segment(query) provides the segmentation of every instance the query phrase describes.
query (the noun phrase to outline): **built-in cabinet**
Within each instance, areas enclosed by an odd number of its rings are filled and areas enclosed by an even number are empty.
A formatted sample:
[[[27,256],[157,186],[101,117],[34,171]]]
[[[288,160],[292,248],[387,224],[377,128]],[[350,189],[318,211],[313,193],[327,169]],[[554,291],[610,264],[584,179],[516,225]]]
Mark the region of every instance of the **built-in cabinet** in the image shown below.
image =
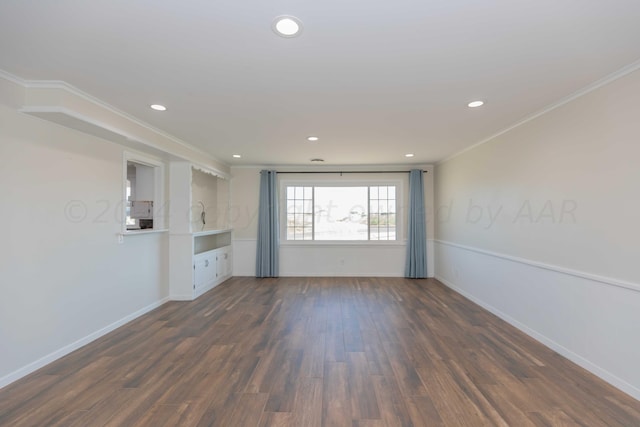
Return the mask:
[[[232,231],[229,227],[229,181],[227,177],[214,171],[199,168],[188,162],[178,161],[170,163],[170,204],[169,208],[170,240],[170,297],[175,300],[191,300],[201,295],[232,276]]]
[[[216,231],[211,234],[205,234],[199,233],[194,235],[194,267],[193,282],[194,298],[209,290],[218,284],[231,277],[232,273],[232,254],[230,242],[231,230],[224,230],[222,231]],[[199,252],[197,248],[209,248],[213,245],[214,249],[207,249]],[[210,240],[215,244],[199,242],[202,240]]]
[[[216,285],[227,279],[230,275],[230,268],[231,252],[229,247],[226,247],[194,255],[194,295],[198,296],[214,287]]]

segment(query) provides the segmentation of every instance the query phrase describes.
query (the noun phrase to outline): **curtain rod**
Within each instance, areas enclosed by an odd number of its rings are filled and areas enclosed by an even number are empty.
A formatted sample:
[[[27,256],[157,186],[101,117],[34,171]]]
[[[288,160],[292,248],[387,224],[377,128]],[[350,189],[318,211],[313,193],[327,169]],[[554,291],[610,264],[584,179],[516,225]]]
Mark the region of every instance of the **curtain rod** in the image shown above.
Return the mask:
[[[281,171],[276,171],[276,173],[281,174],[342,174],[350,174],[363,173],[367,174],[388,173],[408,173],[411,171],[285,171],[279,172]],[[422,171],[425,173],[428,173],[427,169]]]

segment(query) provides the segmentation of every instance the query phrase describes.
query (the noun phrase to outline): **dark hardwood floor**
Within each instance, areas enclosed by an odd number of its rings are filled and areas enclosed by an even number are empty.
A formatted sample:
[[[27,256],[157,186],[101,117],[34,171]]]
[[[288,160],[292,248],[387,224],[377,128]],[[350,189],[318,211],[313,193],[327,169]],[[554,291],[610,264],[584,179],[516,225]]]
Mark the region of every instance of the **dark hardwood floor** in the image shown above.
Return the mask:
[[[0,426],[294,426],[626,426],[640,426],[640,403],[565,359],[434,280],[413,280],[382,278],[291,278],[271,279],[233,278],[193,302],[171,302],[23,379],[0,390]]]

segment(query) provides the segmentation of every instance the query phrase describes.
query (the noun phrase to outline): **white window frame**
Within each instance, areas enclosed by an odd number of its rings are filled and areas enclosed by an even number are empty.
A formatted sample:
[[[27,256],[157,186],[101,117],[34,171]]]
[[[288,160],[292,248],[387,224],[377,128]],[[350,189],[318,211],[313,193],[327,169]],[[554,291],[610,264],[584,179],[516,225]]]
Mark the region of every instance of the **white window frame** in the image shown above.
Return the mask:
[[[402,208],[404,192],[403,185],[403,181],[398,179],[364,180],[321,180],[281,179],[279,183],[279,205],[280,245],[340,245],[344,246],[363,245],[396,245],[404,243],[402,235],[403,231],[404,213]],[[287,240],[287,199],[286,188],[292,186],[315,187],[360,187],[383,186],[396,186],[396,240],[390,240]],[[368,223],[368,236],[371,231]]]
[[[157,231],[165,231],[164,198],[165,193],[164,189],[165,181],[165,165],[163,161],[158,158],[142,153],[137,152],[125,151],[123,155],[122,204],[122,213],[121,230],[122,234],[128,234],[145,233]],[[153,168],[154,176],[154,188],[153,192],[154,196],[153,204],[154,208],[153,223],[153,228],[141,230],[127,230],[126,219],[127,195],[127,170],[129,161]]]

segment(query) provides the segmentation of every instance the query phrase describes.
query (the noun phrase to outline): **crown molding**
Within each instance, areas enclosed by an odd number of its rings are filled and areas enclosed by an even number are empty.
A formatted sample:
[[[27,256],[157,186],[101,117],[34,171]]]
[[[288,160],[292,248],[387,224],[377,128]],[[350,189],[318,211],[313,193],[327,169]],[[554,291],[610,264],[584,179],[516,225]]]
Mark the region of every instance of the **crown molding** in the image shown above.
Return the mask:
[[[0,77],[23,87],[27,90],[62,90],[76,97],[91,103],[142,128],[152,132],[182,147],[199,154],[217,163],[230,167],[231,165],[208,152],[147,123],[130,114],[123,111],[81,90],[74,86],[59,80],[26,80],[0,69]],[[46,112],[47,107],[52,109],[48,111],[54,111],[61,112],[61,109],[56,110],[52,107],[25,106],[20,110],[23,112]],[[122,132],[112,129],[108,129],[112,132],[122,134]],[[80,117],[76,112],[75,116]],[[137,138],[132,137],[133,141]]]
[[[220,178],[228,180],[231,178],[230,174],[225,173],[213,168],[201,165],[201,164],[196,163],[192,163],[191,166],[195,169],[203,173],[211,175]]]
[[[495,139],[504,134],[560,107],[588,94],[600,88],[640,69],[640,59],[594,82],[532,114],[531,114],[509,126],[488,137],[481,140],[470,146],[459,151],[454,154],[436,162],[436,166],[441,165],[463,154]]]
[[[25,82],[26,81],[22,79],[1,69],[0,70],[0,78],[10,81],[10,82],[21,86],[26,87]]]

